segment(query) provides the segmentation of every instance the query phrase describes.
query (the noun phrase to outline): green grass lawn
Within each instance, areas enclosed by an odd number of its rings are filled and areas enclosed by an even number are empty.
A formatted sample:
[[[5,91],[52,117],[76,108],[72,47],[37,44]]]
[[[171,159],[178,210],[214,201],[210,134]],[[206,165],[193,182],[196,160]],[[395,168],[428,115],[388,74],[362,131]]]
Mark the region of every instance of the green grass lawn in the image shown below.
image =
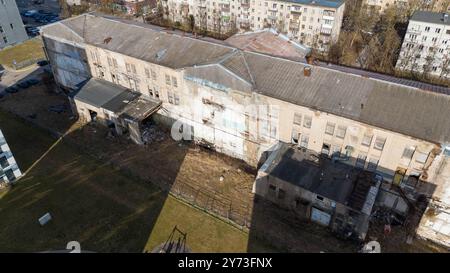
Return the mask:
[[[11,67],[14,60],[18,63],[26,60],[44,58],[45,54],[43,50],[43,44],[41,38],[34,38],[26,41],[20,44],[0,50],[0,64],[7,65],[5,66]]]
[[[151,185],[131,178],[117,170],[82,153],[76,148],[62,141],[58,144],[13,187],[7,192],[0,193],[0,252],[11,252],[16,251],[25,252],[64,249],[67,242],[74,240],[79,241],[83,249],[100,252],[142,252],[164,242],[175,225],[187,234],[187,245],[193,252],[212,252],[216,251],[237,252],[245,252],[247,248],[248,234],[199,210],[191,207],[167,195]],[[26,171],[56,140],[45,132],[0,111],[0,126],[22,171]],[[54,219],[42,228],[38,223],[38,218],[49,211]]]

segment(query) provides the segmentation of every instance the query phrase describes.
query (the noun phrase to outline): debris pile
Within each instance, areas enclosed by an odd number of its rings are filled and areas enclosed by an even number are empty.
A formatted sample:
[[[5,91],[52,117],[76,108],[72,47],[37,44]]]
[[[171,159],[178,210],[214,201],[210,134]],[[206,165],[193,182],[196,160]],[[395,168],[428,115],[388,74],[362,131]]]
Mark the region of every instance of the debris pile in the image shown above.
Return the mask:
[[[164,140],[165,139],[165,135],[163,131],[160,130],[157,126],[153,125],[150,125],[142,129],[142,139],[145,144],[150,144],[154,142],[160,142]]]

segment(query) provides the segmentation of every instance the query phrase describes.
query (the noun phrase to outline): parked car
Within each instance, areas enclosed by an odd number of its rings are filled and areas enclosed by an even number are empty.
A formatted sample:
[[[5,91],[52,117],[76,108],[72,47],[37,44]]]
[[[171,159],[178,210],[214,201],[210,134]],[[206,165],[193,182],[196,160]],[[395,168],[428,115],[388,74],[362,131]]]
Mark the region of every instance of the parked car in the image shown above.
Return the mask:
[[[24,89],[25,89],[31,86],[31,85],[27,80],[23,80],[25,81],[22,81],[18,83],[17,82],[17,87]]]
[[[31,85],[29,86],[33,86],[39,84],[40,82],[38,79],[32,78],[25,81],[27,82]]]
[[[5,71],[4,67],[0,64],[0,81],[1,79],[1,78]]]

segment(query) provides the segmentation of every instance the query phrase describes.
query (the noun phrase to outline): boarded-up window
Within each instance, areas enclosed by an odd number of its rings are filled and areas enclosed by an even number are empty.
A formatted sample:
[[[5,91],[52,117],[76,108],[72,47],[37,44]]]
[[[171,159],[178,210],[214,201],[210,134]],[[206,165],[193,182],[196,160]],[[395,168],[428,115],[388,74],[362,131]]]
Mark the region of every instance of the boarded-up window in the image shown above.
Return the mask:
[[[364,134],[363,140],[362,140],[361,144],[365,146],[370,146],[372,141],[373,135],[368,134]]]
[[[333,123],[327,122],[325,133],[329,135],[333,135],[334,133],[335,128],[335,124]]]
[[[374,145],[374,149],[381,150],[383,150],[385,144],[386,138],[378,136],[377,135]]]
[[[346,126],[340,126],[342,125],[338,126],[336,134],[336,137],[343,139],[345,136],[347,128]]]
[[[305,116],[304,119],[303,126],[306,128],[311,128],[312,122],[312,117],[310,116]]]
[[[298,113],[294,113],[294,121],[293,123],[300,126],[301,124],[302,119],[302,115]]]

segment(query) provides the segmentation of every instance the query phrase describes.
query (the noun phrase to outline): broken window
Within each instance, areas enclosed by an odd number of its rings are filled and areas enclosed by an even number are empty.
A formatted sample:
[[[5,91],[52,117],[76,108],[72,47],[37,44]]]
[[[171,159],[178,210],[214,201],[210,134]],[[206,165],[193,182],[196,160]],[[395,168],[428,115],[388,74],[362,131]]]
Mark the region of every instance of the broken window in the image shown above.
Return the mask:
[[[409,146],[411,147],[405,147],[404,152],[403,150],[402,158],[407,159],[411,159],[415,151],[415,147],[413,146]]]
[[[155,97],[159,99],[160,97],[159,91],[155,89]]]
[[[172,76],[172,83],[174,87],[177,87],[177,78]]]
[[[293,123],[300,126],[301,124],[302,119],[302,115],[298,113],[294,113],[294,121]]]
[[[309,138],[309,136],[307,135],[302,135],[301,138],[300,147],[304,148],[308,148]]]
[[[381,150],[383,150],[385,144],[386,138],[378,136],[375,141],[374,145],[374,149]]]
[[[275,197],[276,195],[276,186],[271,184],[269,184],[268,192],[269,196]]]
[[[378,164],[379,160],[376,158],[370,158],[368,163],[367,170],[370,171],[376,171]]]
[[[165,77],[166,86],[167,85],[169,85],[170,87],[171,83],[171,79],[170,76],[166,74]]]
[[[345,136],[347,127],[345,126],[338,126],[336,134],[336,137],[343,139]]]
[[[365,153],[362,153],[357,156],[355,167],[364,169],[365,163],[367,156]]]
[[[364,134],[363,140],[362,140],[361,144],[365,146],[370,146],[372,141],[373,135],[368,134]]]
[[[148,93],[150,97],[153,97],[154,95],[153,91],[149,85],[148,88]]]
[[[298,144],[299,138],[299,134],[295,128],[293,128],[292,131],[291,139],[292,143],[297,144]]]
[[[333,123],[327,122],[325,133],[329,135],[333,135],[334,133],[335,128],[335,124]]]
[[[312,121],[312,117],[310,116],[306,116],[304,117],[303,126],[306,128],[311,128]]]

